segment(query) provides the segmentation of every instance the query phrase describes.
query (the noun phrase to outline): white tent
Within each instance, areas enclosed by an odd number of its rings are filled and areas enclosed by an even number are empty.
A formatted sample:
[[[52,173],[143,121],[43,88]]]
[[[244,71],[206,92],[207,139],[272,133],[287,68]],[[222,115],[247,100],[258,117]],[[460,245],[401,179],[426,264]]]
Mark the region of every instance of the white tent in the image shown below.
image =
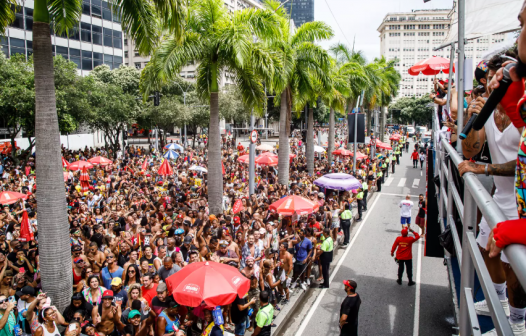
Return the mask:
[[[523,0],[465,0],[465,38],[469,40],[488,35],[513,31],[519,29],[519,24],[517,17],[522,7]],[[447,37],[442,43],[442,47],[458,40],[458,1],[456,1],[452,24]]]

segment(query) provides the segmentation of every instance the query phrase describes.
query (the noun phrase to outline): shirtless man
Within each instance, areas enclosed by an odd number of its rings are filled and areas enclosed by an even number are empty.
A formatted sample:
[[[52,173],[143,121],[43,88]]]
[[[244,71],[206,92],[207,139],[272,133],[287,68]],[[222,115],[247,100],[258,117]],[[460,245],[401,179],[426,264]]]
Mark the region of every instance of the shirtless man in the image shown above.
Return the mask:
[[[290,294],[289,292],[289,288],[291,276],[293,269],[293,260],[292,256],[288,251],[288,243],[284,242],[280,244],[279,255],[279,267],[283,270],[285,278],[282,281],[278,287],[281,293],[285,290],[286,296],[286,302],[282,303],[284,304],[289,301]]]
[[[15,294],[15,291],[12,286],[13,275],[13,271],[11,270],[7,270],[3,269],[1,274],[0,275],[0,294],[5,296],[8,297]]]
[[[246,258],[246,267],[244,267],[241,271],[242,274],[249,279],[253,276],[257,276],[255,277],[259,278],[259,267],[255,266],[255,261],[254,257],[250,256]]]
[[[115,326],[120,322],[120,306],[116,306],[112,304],[113,298],[113,291],[109,290],[105,290],[103,294],[102,299],[102,303],[98,309],[98,319],[99,321],[96,325],[96,329],[99,335],[109,335],[113,334],[115,330]]]
[[[101,270],[106,257],[104,253],[98,250],[98,246],[96,242],[91,242],[89,245],[87,254],[86,256],[91,265],[93,273],[96,275],[100,275]]]

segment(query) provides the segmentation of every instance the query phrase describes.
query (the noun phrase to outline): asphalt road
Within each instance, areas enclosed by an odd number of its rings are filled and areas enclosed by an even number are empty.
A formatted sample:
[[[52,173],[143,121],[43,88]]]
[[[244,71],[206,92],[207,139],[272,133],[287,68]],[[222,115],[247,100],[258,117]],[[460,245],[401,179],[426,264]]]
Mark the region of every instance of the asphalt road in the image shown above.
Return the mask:
[[[407,278],[404,273],[403,286],[398,285],[395,281],[397,277],[397,265],[389,254],[393,243],[401,231],[399,202],[408,194],[414,195],[415,208],[413,212],[413,223],[417,212],[418,193],[425,194],[425,164],[423,170],[413,168],[409,153],[404,153],[394,175],[390,174],[380,193],[375,193],[374,198],[369,201],[368,210],[364,215],[364,221],[353,226],[351,245],[346,250],[340,249],[337,255],[341,256],[331,276],[331,284],[329,289],[311,289],[309,298],[301,308],[297,317],[290,322],[288,328],[283,331],[282,335],[339,335],[338,325],[340,305],[345,296],[342,280],[354,278],[358,284],[357,290],[362,300],[359,316],[359,335],[451,335],[453,331],[453,306],[447,276],[447,271],[442,259],[423,257],[424,243],[421,239],[413,245],[413,280],[417,282],[417,286],[407,287]],[[412,229],[417,230],[417,226],[413,224]]]

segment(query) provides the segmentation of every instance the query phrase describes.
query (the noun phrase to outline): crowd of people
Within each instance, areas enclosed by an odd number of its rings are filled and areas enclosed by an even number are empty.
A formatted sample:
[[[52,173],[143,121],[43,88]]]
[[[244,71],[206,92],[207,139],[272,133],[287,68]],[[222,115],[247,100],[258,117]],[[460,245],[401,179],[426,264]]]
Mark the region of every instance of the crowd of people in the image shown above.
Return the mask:
[[[372,157],[369,146],[363,144],[358,150],[365,158],[357,161],[354,168],[351,156],[337,156],[329,163],[327,154],[316,156],[313,176],[307,173],[305,146],[299,134],[290,141],[291,152],[297,156],[291,160],[289,185],[279,185],[276,166],[258,166],[256,170],[256,193],[248,195],[248,166],[237,159],[248,151],[228,134],[222,138],[222,159],[224,167],[223,213],[210,213],[207,202],[207,170],[190,170],[191,166],[207,167],[207,149],[200,142],[183,149],[176,160],[164,159],[161,152],[131,145],[115,154],[105,148],[61,149],[67,164],[100,156],[111,159],[109,164],[96,166],[86,171],[64,169],[67,198],[73,280],[71,304],[60,312],[41,289],[39,262],[35,167],[39,161],[33,155],[22,168],[4,156],[0,167],[3,190],[23,193],[28,197],[4,206],[0,219],[0,335],[57,335],[66,327],[66,336],[144,335],[222,335],[224,331],[243,336],[248,329],[255,335],[270,335],[274,313],[287,304],[293,291],[302,291],[311,286],[329,287],[329,265],[336,242],[341,237],[341,247],[349,244],[353,207],[358,209],[358,222],[367,208],[367,197],[373,190],[380,191],[383,179],[398,162],[403,148],[407,148],[406,137],[392,142],[393,150],[378,150]],[[250,282],[250,289],[245,297],[238,297],[233,303],[221,307],[224,323],[219,325],[208,307],[188,307],[179,304],[167,287],[167,279],[189,265],[200,261],[212,261],[236,267]],[[269,210],[271,204],[289,195],[301,196],[317,204],[317,209],[310,214],[287,217]],[[339,172],[354,175],[361,183],[360,188],[346,191],[324,189],[315,185],[314,180],[326,174]],[[28,221],[36,239],[27,241],[20,238],[24,217]],[[336,125],[336,147],[345,146],[346,125]],[[174,173],[167,176],[157,174],[163,160],[168,160]],[[242,206],[234,206],[238,200]]]

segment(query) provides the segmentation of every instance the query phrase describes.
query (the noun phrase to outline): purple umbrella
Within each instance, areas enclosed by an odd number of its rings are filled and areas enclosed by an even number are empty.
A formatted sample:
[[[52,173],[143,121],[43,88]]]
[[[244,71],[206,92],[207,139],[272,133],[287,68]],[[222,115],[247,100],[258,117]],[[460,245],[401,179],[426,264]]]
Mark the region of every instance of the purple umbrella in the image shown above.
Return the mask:
[[[342,190],[348,191],[362,187],[362,184],[353,176],[348,174],[342,173],[331,173],[333,174],[328,174],[314,181],[315,185],[323,187],[327,189]]]

